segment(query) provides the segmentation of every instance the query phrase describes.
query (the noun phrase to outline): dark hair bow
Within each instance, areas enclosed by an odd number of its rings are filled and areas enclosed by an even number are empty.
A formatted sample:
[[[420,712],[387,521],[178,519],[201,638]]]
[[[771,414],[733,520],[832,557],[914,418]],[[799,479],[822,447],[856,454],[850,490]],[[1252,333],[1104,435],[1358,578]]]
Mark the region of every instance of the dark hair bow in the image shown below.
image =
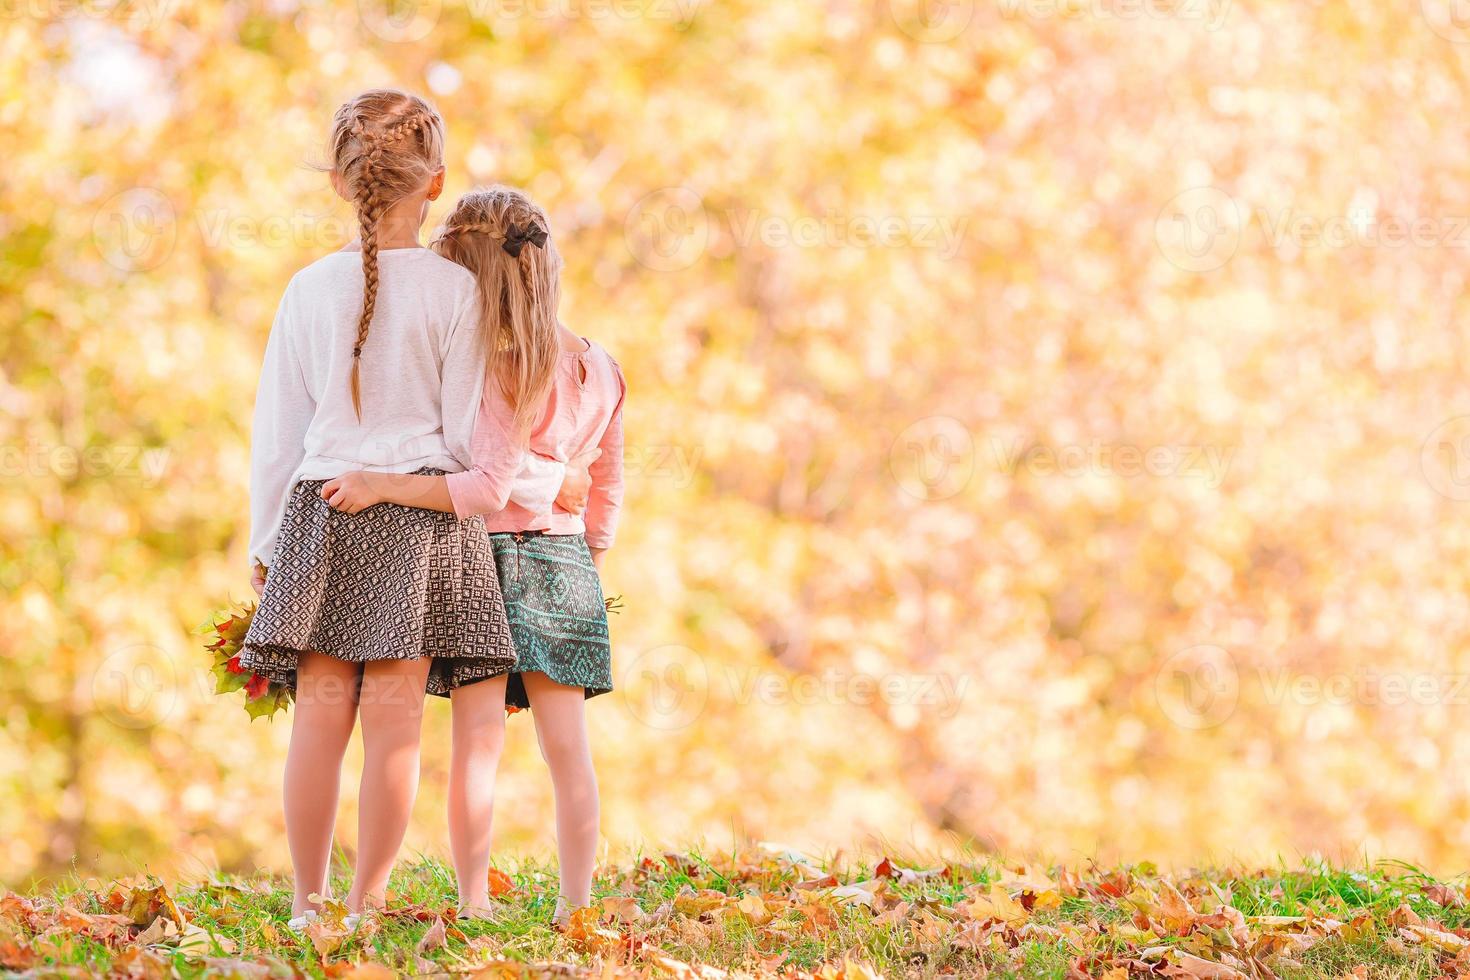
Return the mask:
[[[504,251],[517,259],[525,245],[529,243],[535,247],[540,248],[544,246],[548,236],[547,232],[530,221],[519,227],[512,225],[501,245]]]

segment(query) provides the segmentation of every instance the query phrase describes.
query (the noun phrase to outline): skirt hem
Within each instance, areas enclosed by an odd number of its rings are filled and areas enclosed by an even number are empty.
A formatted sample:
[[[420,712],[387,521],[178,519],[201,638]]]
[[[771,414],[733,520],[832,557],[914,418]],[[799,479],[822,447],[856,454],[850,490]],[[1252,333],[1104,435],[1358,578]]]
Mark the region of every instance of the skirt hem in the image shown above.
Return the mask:
[[[409,662],[427,659],[437,662],[427,678],[426,693],[447,698],[454,688],[508,674],[515,670],[517,662],[500,657],[440,656],[426,653],[415,656],[383,657],[360,659],[340,655],[332,650],[310,647],[300,648],[283,644],[255,643],[244,645],[240,655],[241,666],[253,673],[266,676],[273,682],[296,688],[299,659],[303,653],[319,653],[344,663],[365,666],[372,663]]]

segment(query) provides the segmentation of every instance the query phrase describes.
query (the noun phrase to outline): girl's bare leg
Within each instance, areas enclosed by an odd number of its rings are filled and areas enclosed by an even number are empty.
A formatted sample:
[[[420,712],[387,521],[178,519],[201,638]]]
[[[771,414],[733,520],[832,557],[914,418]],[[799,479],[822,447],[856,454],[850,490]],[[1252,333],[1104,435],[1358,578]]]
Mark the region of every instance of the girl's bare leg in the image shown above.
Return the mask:
[[[353,885],[345,902],[352,912],[383,905],[388,878],[405,834],[418,786],[420,767],[420,738],[426,684],[431,658],[370,662],[365,665],[359,702],[365,758],[359,797],[359,827],[357,859]]]
[[[585,724],[585,698],[583,688],[559,685],[542,673],[527,673],[522,675],[530,702],[541,751],[549,767],[554,789],[560,876],[560,895],[564,905],[577,907],[589,904],[598,836],[599,814],[598,791]]]
[[[502,675],[456,689],[452,693],[452,739],[448,810],[449,839],[455,870],[461,907],[470,910],[487,908],[491,829],[496,775],[504,743],[506,675]]]
[[[299,658],[292,729],[283,782],[284,815],[289,848],[295,874],[295,892],[292,909],[293,917],[317,906],[308,896],[329,894],[328,873],[337,807],[342,762],[356,719],[359,666],[310,651]]]

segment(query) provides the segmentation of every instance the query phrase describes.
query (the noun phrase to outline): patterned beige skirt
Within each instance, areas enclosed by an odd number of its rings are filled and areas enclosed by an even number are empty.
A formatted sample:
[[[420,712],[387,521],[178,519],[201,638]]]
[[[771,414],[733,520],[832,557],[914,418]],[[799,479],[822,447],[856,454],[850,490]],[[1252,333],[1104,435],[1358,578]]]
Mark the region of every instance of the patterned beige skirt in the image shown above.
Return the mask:
[[[323,481],[303,481],[292,490],[265,588],[241,652],[243,667],[294,687],[299,654],[314,650],[348,662],[434,657],[427,684],[428,694],[447,695],[450,689],[514,670],[516,659],[489,536],[480,517],[462,521],[450,514],[383,503],[351,516],[334,510],[319,496]]]

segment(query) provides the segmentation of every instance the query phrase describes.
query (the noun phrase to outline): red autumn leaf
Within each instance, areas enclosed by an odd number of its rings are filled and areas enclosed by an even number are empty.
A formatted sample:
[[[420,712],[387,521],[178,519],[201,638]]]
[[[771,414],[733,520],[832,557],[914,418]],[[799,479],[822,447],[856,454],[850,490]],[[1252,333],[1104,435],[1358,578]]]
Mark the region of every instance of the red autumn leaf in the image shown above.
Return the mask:
[[[29,900],[13,894],[8,894],[0,898],[0,916],[23,925],[28,925],[37,911],[34,903]]]
[[[797,883],[794,888],[801,890],[813,890],[838,887],[840,883],[837,877],[832,874],[828,874],[827,876]]]
[[[228,660],[226,666],[229,671],[234,674],[242,674],[247,672],[241,663],[239,655],[236,655]]]
[[[37,954],[30,946],[21,944],[13,940],[6,940],[0,943],[0,966],[10,970],[28,970],[39,960]]]
[[[268,692],[270,680],[264,675],[254,674],[244,687],[249,700],[256,700],[262,697]]]
[[[1465,899],[1462,893],[1445,885],[1436,883],[1431,885],[1424,889],[1425,896],[1440,906],[1447,908],[1456,908],[1465,905]]]
[[[488,892],[491,897],[499,897],[515,891],[515,884],[509,875],[499,869],[491,868],[488,873]]]
[[[874,876],[878,878],[895,878],[899,876],[889,857],[885,856],[875,869]]]

